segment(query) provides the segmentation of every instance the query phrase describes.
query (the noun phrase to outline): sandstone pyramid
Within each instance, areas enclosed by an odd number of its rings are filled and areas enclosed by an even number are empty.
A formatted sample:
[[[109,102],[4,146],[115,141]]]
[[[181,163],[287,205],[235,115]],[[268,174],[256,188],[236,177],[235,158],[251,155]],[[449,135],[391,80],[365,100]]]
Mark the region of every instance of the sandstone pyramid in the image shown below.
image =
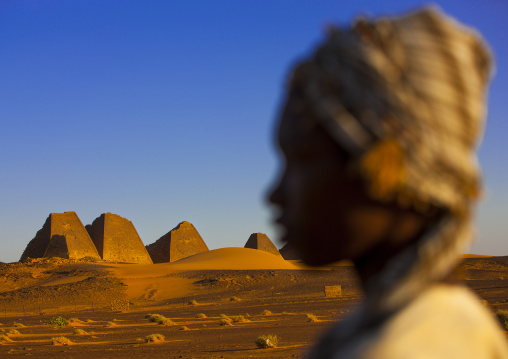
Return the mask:
[[[86,228],[101,258],[104,260],[116,262],[137,263],[152,264],[152,261],[139,235],[131,221],[118,215],[109,212],[103,214],[95,219],[91,225],[87,225]]]
[[[186,221],[179,224],[169,232],[160,238],[155,242],[146,247],[154,263],[172,262],[184,258],[203,252],[210,251],[198,232],[192,224]]]
[[[275,246],[266,234],[260,233],[254,233],[250,235],[250,236],[244,247],[244,248],[248,248],[260,250],[268,252],[275,255],[280,256],[279,252]]]
[[[91,239],[79,218],[75,212],[66,212],[62,213],[51,213],[42,228],[28,244],[20,259],[22,261],[28,258],[57,257],[71,259],[78,259],[86,257],[92,257],[100,260],[99,255]]]
[[[282,247],[279,252],[283,257],[286,260],[299,260],[301,259],[298,253],[294,247],[289,243],[288,243]]]

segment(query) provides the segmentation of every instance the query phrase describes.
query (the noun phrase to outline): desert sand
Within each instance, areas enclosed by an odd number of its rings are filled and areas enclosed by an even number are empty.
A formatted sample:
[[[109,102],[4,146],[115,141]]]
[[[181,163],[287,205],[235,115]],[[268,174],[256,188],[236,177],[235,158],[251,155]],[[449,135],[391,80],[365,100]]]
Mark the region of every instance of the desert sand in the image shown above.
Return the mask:
[[[245,248],[224,248],[201,253],[175,262],[154,264],[124,264],[99,261],[93,262],[54,258],[44,258],[27,262],[0,265],[0,330],[4,335],[0,349],[0,357],[7,357],[7,354],[40,357],[58,356],[62,358],[215,358],[301,358],[316,339],[332,322],[346,315],[358,305],[362,295],[353,268],[346,263],[310,270],[295,261],[284,261],[281,257],[262,251]],[[467,256],[458,271],[459,276],[491,310],[508,309],[508,257]],[[275,334],[281,339],[278,348],[259,350],[253,342],[261,334]],[[54,328],[43,323],[57,316],[79,319],[60,328]],[[325,297],[324,286],[342,285],[341,297]],[[145,318],[146,314],[159,314],[171,320],[170,325],[160,325]],[[145,343],[145,337],[152,334],[162,334],[166,340],[157,344]],[[67,345],[53,345],[52,338],[64,336],[72,342]],[[232,318],[232,325],[219,325],[224,316]],[[72,334],[77,329],[82,329],[84,333]]]

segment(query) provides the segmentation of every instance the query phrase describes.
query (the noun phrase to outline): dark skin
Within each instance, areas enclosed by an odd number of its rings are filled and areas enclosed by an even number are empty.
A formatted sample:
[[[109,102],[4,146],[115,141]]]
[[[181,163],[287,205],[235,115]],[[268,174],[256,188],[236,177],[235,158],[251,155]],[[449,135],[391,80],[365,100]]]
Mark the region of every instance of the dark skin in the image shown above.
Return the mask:
[[[327,133],[324,129],[313,120],[314,115],[304,98],[296,91],[289,95],[280,118],[277,140],[285,162],[281,176],[269,195],[269,201],[280,209],[280,215],[275,221],[285,229],[282,240],[290,243],[297,249],[305,263],[314,266],[324,265],[346,259],[353,260],[364,285],[374,274],[379,272],[391,259],[410,245],[431,225],[437,220],[436,215],[431,216],[423,215],[411,210],[401,208],[393,203],[381,203],[370,198],[365,191],[364,183],[351,175],[347,168],[349,157]]]

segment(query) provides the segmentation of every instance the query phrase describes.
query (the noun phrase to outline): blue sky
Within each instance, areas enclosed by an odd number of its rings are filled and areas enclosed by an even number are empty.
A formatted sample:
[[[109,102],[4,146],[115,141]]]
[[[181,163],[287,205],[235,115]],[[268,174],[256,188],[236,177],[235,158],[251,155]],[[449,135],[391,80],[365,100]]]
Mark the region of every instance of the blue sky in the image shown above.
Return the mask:
[[[398,14],[424,4],[418,1],[290,1],[276,0],[184,1],[110,0],[106,1],[34,0],[2,0],[0,6],[0,261],[16,261],[50,212],[76,211],[84,224],[90,223],[103,212],[113,212],[132,220],[145,244],[150,244],[185,219],[194,224],[210,248],[244,245],[252,232],[263,232],[276,239],[276,229],[270,224],[270,212],[263,195],[276,176],[277,160],[272,133],[289,68],[295,60],[309,52],[320,39],[327,24],[345,24],[358,15]],[[464,23],[478,29],[491,45],[496,57],[497,71],[491,87],[488,122],[480,154],[487,190],[477,221],[479,239],[471,251],[475,253],[507,255],[508,212],[507,125],[505,118],[508,111],[508,4],[501,0],[438,1],[441,8]]]

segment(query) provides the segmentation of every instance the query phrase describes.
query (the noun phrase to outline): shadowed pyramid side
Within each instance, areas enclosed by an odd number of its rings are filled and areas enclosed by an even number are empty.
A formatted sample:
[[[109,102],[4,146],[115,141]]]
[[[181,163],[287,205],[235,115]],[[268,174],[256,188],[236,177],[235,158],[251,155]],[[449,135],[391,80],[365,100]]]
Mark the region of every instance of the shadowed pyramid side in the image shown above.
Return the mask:
[[[281,255],[273,243],[267,235],[262,233],[252,233],[243,248],[248,248],[260,250],[279,256]]]

